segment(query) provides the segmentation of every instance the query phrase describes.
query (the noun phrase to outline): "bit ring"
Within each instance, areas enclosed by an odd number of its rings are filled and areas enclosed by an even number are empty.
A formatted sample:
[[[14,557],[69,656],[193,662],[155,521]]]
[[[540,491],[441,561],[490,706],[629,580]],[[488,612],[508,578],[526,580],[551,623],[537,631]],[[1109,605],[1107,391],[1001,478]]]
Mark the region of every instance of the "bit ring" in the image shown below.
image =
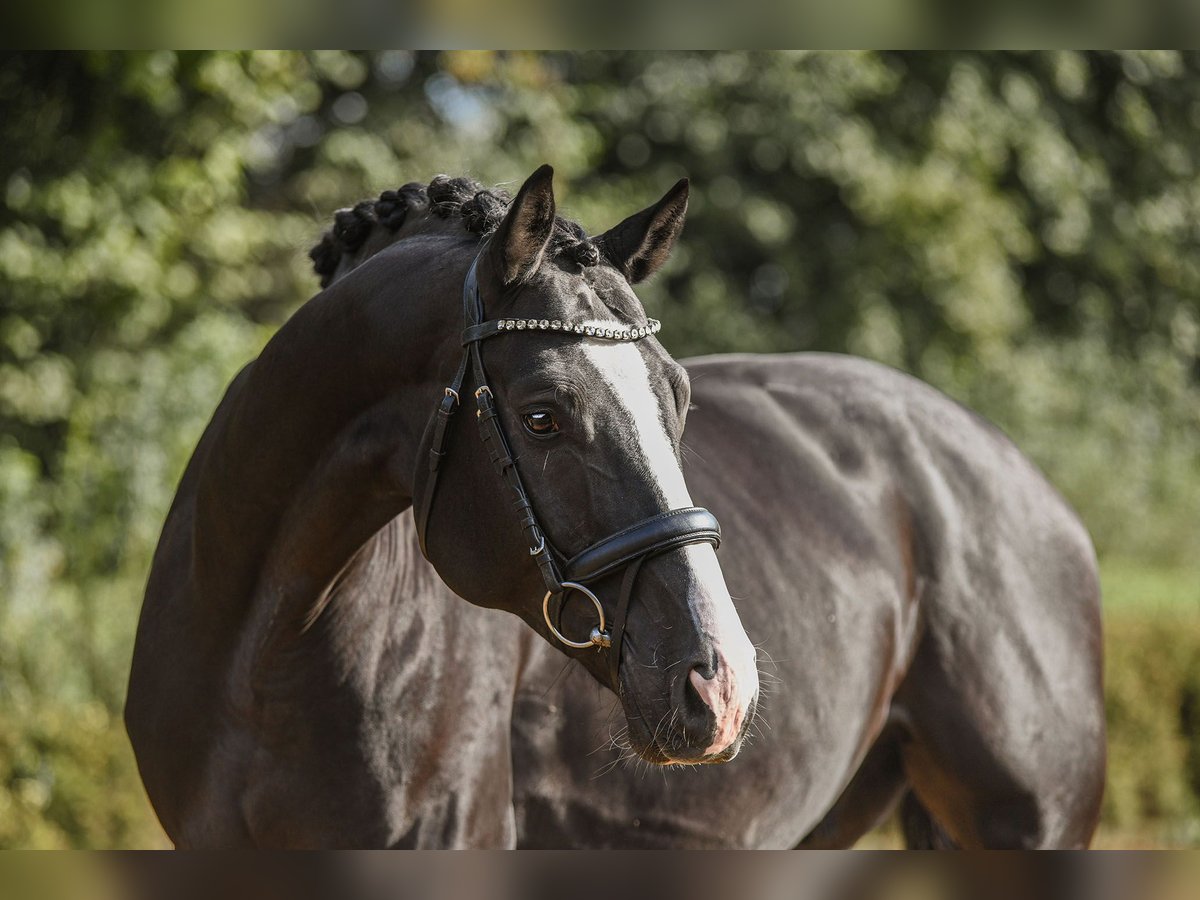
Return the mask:
[[[552,635],[563,644],[576,649],[586,649],[590,647],[611,647],[611,634],[607,631],[604,610],[597,596],[588,588],[576,582],[562,582],[562,596],[573,590],[581,592],[591,600],[598,614],[599,624],[593,628],[588,640],[583,642],[573,641],[561,633],[552,622],[549,611],[549,602],[555,592],[547,590],[543,601],[543,612],[545,621]]]

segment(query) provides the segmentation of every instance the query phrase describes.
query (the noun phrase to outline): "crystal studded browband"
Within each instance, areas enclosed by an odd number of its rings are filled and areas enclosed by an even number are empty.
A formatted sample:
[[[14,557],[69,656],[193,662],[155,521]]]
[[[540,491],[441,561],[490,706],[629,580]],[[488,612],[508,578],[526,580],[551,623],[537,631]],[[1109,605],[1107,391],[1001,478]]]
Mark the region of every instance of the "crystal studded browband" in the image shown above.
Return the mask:
[[[613,323],[617,326],[574,324],[555,319],[498,319],[467,327],[463,333],[463,346],[475,341],[482,340],[502,333],[520,331],[537,331],[569,333],[613,341],[635,341],[658,333],[661,329],[661,321],[649,318],[644,326],[628,327]]]
[[[610,325],[603,323],[594,325],[574,324],[558,319],[492,319],[477,325],[469,325],[462,331],[462,346],[466,348],[477,341],[486,341],[488,337],[507,334],[512,331],[556,331],[565,335],[581,335],[585,337],[598,337],[603,341],[639,341],[662,330],[662,323],[657,319],[647,319],[645,325],[638,325],[633,328],[615,322]]]
[[[513,330],[556,331],[571,332],[586,336],[621,341],[638,340],[646,336],[658,333],[661,328],[661,321],[649,318],[645,326],[630,328],[612,328],[592,325],[574,324],[558,320],[514,319],[500,319],[497,326],[500,331]]]

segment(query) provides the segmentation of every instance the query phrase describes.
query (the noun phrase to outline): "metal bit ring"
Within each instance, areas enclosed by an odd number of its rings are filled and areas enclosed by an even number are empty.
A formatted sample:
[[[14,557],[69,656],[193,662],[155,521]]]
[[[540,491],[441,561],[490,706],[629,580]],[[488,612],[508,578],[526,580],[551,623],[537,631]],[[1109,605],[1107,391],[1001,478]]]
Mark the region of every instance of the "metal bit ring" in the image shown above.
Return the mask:
[[[562,593],[564,598],[569,591],[573,590],[581,592],[591,600],[598,614],[599,624],[593,628],[588,640],[584,642],[573,641],[561,633],[552,622],[549,612],[549,603],[554,592],[547,590],[543,602],[543,612],[545,621],[552,635],[564,645],[577,649],[585,649],[592,647],[611,647],[611,636],[607,629],[604,610],[597,596],[588,588],[576,582],[562,582]]]

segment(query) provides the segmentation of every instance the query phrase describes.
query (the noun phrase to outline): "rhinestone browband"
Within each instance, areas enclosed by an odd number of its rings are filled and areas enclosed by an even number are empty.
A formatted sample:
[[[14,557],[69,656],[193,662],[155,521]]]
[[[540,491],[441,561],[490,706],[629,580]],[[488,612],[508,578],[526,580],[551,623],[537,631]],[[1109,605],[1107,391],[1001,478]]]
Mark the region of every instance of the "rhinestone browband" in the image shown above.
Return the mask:
[[[644,337],[658,333],[661,328],[661,322],[655,319],[647,319],[647,325],[633,328],[610,328],[564,322],[560,320],[534,319],[499,319],[496,324],[500,331],[523,330],[567,332],[610,340],[625,341],[639,340]]]

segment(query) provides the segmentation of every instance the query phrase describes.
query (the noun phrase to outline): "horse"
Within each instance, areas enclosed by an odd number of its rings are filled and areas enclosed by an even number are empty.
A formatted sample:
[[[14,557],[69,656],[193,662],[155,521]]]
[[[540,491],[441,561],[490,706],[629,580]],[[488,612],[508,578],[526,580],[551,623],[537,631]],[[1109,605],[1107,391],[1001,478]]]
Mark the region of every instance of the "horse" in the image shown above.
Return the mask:
[[[1098,568],[1087,531],[1064,499],[999,429],[919,380],[874,362],[834,354],[726,355],[676,362],[664,350],[632,287],[661,268],[684,227],[687,181],[598,237],[557,213],[551,168],[543,165],[513,195],[443,175],[341,211],[310,255],[322,286],[231,382],[184,472],[151,567],[133,655],[125,719],[144,785],[167,834],[180,847],[848,847],[899,807],[908,846],[1087,847],[1097,823],[1106,769]]]

